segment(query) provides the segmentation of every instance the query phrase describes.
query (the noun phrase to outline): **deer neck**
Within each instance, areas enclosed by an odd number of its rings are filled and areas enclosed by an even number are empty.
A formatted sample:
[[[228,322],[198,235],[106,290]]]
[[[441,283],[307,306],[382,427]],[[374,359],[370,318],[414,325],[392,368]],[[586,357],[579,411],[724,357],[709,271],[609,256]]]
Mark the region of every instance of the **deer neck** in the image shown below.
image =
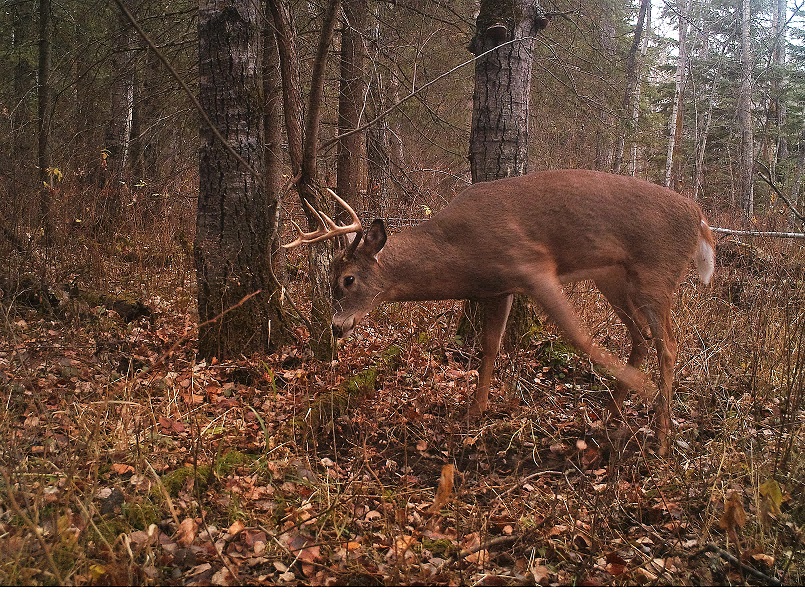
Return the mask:
[[[464,298],[464,280],[463,263],[455,255],[455,247],[436,237],[433,230],[421,225],[392,235],[384,248],[377,257],[384,283],[383,300],[391,302]]]

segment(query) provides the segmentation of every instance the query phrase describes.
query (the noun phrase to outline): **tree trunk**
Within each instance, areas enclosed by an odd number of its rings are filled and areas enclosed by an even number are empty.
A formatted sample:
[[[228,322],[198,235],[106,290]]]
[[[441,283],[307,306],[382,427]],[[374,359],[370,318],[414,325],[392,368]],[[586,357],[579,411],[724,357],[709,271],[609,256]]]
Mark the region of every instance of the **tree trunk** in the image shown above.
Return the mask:
[[[51,172],[49,137],[50,121],[50,116],[52,105],[50,82],[51,54],[51,0],[40,0],[39,9],[39,55],[38,74],[39,78],[37,90],[38,96],[38,146],[39,188],[39,226],[42,230],[45,244],[52,242],[51,213],[51,190],[53,182]]]
[[[613,171],[617,173],[621,172],[627,136],[633,136],[636,132],[639,113],[639,105],[640,87],[639,83],[640,71],[639,57],[645,25],[649,17],[651,0],[641,0],[637,21],[631,46],[626,58],[626,87],[623,102],[623,112],[626,119],[625,124],[621,126],[617,142],[613,166]]]
[[[365,82],[363,72],[363,35],[368,15],[368,8],[366,0],[343,0],[344,20],[341,37],[340,76],[340,87],[338,111],[338,134],[342,135],[358,127],[364,107]],[[360,179],[360,160],[364,137],[364,133],[354,133],[339,140],[337,163],[337,184],[336,193],[354,208],[358,203]]]
[[[683,103],[688,57],[687,37],[688,27],[688,18],[692,0],[678,0],[677,6],[679,15],[678,24],[679,43],[675,79],[675,91],[671,114],[669,121],[668,143],[665,172],[665,186],[679,190],[681,171],[678,155],[684,122],[683,111]]]
[[[696,157],[696,162],[694,174],[694,182],[693,201],[698,200],[702,192],[704,180],[704,165],[706,154],[706,149],[707,141],[712,121],[713,112],[716,101],[716,93],[719,83],[721,74],[719,65],[714,73],[710,92],[708,97],[707,108],[703,124],[697,128]]]
[[[505,2],[482,0],[476,23],[476,32],[468,48],[477,56],[494,48],[498,48],[475,61],[475,80],[469,157],[473,183],[526,174],[528,167],[528,122],[534,37],[548,23],[540,4],[533,0],[510,0]],[[507,345],[517,344],[533,325],[533,317],[525,299],[516,299],[509,319]],[[480,327],[477,305],[471,304],[465,309],[465,320],[457,330],[465,340],[474,338],[474,328]]]
[[[286,250],[281,248],[280,234],[282,227],[282,202],[283,182],[282,175],[284,155],[282,145],[282,82],[277,44],[273,31],[274,25],[270,11],[266,10],[263,34],[263,80],[264,114],[263,120],[265,139],[264,170],[266,201],[268,216],[268,232],[271,239],[269,247],[269,273],[266,281],[270,295],[267,305],[269,316],[272,321],[270,349],[274,352],[284,345],[293,342],[296,338],[283,307],[283,285],[287,282],[286,263]]]
[[[776,150],[773,158],[770,162],[770,170],[777,175],[777,162],[785,162],[788,158],[788,139],[785,130],[787,115],[786,90],[787,82],[785,73],[786,55],[787,0],[777,0],[773,8],[772,29],[771,34],[774,41],[772,56],[773,78],[773,95],[772,99],[775,114],[776,134]]]
[[[134,108],[135,71],[133,61],[134,30],[126,16],[121,13],[118,18],[118,25],[112,38],[117,48],[113,55],[112,65],[114,78],[111,87],[111,101],[110,118],[106,132],[106,148],[108,152],[107,164],[109,168],[107,181],[112,185],[112,196],[116,195],[119,184],[127,180],[127,175],[131,160],[131,145]],[[136,11],[135,0],[124,0],[132,13]],[[111,215],[118,216],[120,204],[112,204]]]
[[[475,80],[469,157],[473,183],[520,175],[527,173],[528,123],[534,37],[545,25],[544,12],[538,3],[531,0],[511,0],[504,2],[483,0],[476,24],[476,32],[469,49],[477,56],[500,45],[500,48],[475,61]],[[516,40],[523,40],[501,45]]]
[[[200,176],[195,251],[198,288],[199,334],[199,355],[206,359],[224,359],[267,351],[272,338],[271,287],[268,277],[270,266],[271,221],[262,178],[256,177],[225,148],[206,124],[201,125]],[[253,171],[263,176],[264,155],[260,20],[256,4],[234,0],[201,0],[199,7],[199,100],[226,141]],[[241,300],[257,291],[261,292],[239,304]]]
[[[284,114],[289,156],[300,200],[308,203],[315,209],[326,213],[331,211],[331,204],[320,199],[317,175],[318,135],[321,118],[324,79],[327,53],[332,40],[340,4],[339,0],[331,0],[325,9],[311,77],[309,98],[306,112],[303,116],[301,93],[301,78],[299,73],[294,30],[291,21],[289,8],[278,0],[269,0],[268,5],[274,21],[282,81]],[[332,332],[332,299],[329,278],[329,269],[332,258],[332,247],[329,241],[310,245],[308,265],[310,272],[311,292],[310,346],[315,357],[321,360],[331,360],[335,357],[337,344]],[[306,211],[309,229],[315,229],[318,223],[316,217]]]
[[[752,217],[754,209],[753,181],[754,177],[754,152],[751,109],[752,93],[752,57],[750,29],[751,12],[750,8],[751,0],[741,0],[741,58],[742,74],[738,100],[738,120],[740,141],[739,156],[739,174],[737,194],[741,207],[748,216]]]

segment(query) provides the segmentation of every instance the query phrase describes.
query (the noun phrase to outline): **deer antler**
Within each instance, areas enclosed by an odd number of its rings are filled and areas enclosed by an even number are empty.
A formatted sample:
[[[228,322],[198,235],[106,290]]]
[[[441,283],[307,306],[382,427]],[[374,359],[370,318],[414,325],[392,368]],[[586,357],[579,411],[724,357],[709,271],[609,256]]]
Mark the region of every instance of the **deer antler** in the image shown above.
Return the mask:
[[[282,247],[291,248],[299,245],[314,243],[353,232],[361,233],[363,229],[360,220],[354,210],[341,198],[336,193],[327,187],[326,190],[350,215],[353,220],[348,225],[340,226],[324,213],[316,210],[311,206],[307,200],[302,201],[305,207],[318,221],[318,226],[316,230],[309,232],[304,232],[300,230],[297,239]]]

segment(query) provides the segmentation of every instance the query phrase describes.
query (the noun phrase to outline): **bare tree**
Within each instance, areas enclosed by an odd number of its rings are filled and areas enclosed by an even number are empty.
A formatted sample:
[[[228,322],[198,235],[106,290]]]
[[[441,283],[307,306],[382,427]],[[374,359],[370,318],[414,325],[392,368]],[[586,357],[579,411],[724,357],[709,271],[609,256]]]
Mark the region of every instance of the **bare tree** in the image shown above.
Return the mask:
[[[306,202],[318,210],[329,211],[327,202],[319,198],[318,164],[319,130],[321,119],[326,60],[334,32],[340,5],[339,0],[331,0],[325,8],[322,18],[322,27],[313,63],[308,100],[304,110],[301,93],[301,80],[296,45],[296,37],[289,7],[280,0],[269,0],[268,5],[274,22],[282,80],[284,115],[288,150],[294,182],[301,201]],[[332,258],[332,248],[326,244],[316,244],[310,247],[309,263],[311,286],[310,346],[315,356],[323,360],[330,360],[335,356],[336,342],[332,333],[331,320],[332,316],[331,291],[328,272]],[[307,210],[309,228],[316,229],[319,220]]]
[[[751,17],[751,0],[742,0],[741,5],[741,80],[738,99],[738,121],[740,142],[739,153],[737,195],[741,207],[748,216],[752,216],[754,209],[754,193],[753,189],[754,171],[754,145],[751,106],[752,102],[752,71],[753,61],[751,31],[750,27]]]
[[[109,168],[107,181],[112,184],[118,184],[125,181],[131,160],[131,145],[134,110],[135,71],[133,61],[133,51],[135,32],[130,22],[123,13],[119,13],[117,26],[113,30],[112,45],[114,49],[112,56],[113,79],[110,91],[110,115],[106,131],[106,148],[108,152],[107,164]],[[129,12],[135,12],[135,0],[123,0]],[[119,204],[114,204],[111,214],[116,217]],[[112,196],[116,195],[116,187],[113,187]]]
[[[679,190],[680,176],[680,167],[678,153],[682,137],[684,122],[683,103],[688,61],[688,21],[691,8],[692,0],[677,0],[678,32],[678,51],[676,63],[675,89],[668,129],[668,139],[665,172],[665,186]]]
[[[343,11],[344,19],[341,36],[340,69],[340,87],[338,111],[338,128],[339,136],[337,164],[337,193],[348,203],[357,204],[360,168],[361,149],[364,143],[364,133],[345,134],[358,128],[365,104],[364,99],[366,86],[363,70],[364,54],[363,35],[368,15],[368,6],[366,0],[343,0]]]
[[[494,0],[482,0],[476,23],[476,32],[468,49],[480,58],[475,62],[475,81],[469,158],[473,183],[523,175],[528,169],[528,122],[533,56],[534,36],[548,24],[542,6],[536,0],[517,0],[501,3]],[[533,318],[524,298],[518,298],[509,317],[509,340],[515,343],[531,328]],[[479,314],[473,304],[465,312],[466,322],[459,329],[459,334],[468,337],[475,334],[474,328],[479,326]]]
[[[264,146],[262,90],[262,54],[260,18],[256,4],[234,0],[201,0],[199,7],[199,102],[229,147],[225,146],[208,124],[202,124],[199,170],[200,183],[198,203],[195,254],[198,287],[199,335],[199,354],[204,358],[230,358],[253,352],[267,352],[272,337],[271,284],[268,277],[270,273],[271,215],[263,184]]]
[[[627,136],[636,133],[639,113],[640,81],[640,67],[639,63],[640,49],[643,44],[644,32],[650,19],[651,0],[641,0],[632,42],[626,60],[626,85],[623,102],[623,112],[626,119],[625,124],[619,131],[613,165],[613,171],[621,173]]]
[[[52,91],[50,83],[51,55],[52,36],[51,0],[40,0],[39,7],[39,63],[37,92],[38,96],[38,159],[40,186],[39,201],[39,225],[43,230],[45,241],[49,242],[52,238],[51,219],[50,211],[51,207],[51,194],[52,180],[49,170],[51,166],[49,137],[50,131],[50,117],[52,106]]]

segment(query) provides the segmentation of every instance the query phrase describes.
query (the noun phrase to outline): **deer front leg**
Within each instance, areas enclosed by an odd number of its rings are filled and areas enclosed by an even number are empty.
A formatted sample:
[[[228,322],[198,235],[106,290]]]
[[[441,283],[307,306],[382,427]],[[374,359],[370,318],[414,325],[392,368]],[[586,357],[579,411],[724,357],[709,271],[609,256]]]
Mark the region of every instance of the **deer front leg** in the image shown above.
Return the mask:
[[[488,404],[488,399],[495,360],[499,351],[513,299],[513,295],[504,296],[480,301],[482,316],[482,334],[481,338],[482,354],[477,389],[468,413],[469,418],[478,417],[486,411]]]

